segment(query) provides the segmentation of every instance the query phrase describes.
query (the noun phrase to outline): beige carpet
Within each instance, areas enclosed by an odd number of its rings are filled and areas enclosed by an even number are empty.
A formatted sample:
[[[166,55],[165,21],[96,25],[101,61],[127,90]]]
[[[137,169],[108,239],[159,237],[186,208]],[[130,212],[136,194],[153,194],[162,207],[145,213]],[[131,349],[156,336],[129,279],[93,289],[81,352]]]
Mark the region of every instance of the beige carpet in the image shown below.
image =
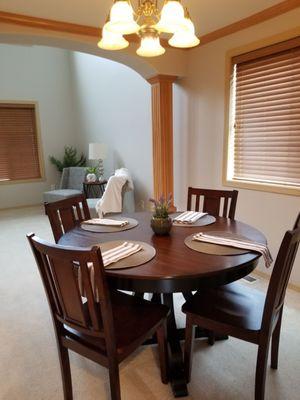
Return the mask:
[[[53,240],[47,219],[39,207],[27,208],[0,212],[0,336],[0,400],[54,400],[63,399],[59,367],[49,311],[37,269],[25,237],[25,233],[33,231],[43,238]],[[204,341],[196,342],[192,379],[189,389],[190,395],[187,399],[220,400],[239,400],[254,399],[254,379],[256,346],[231,338],[227,341],[219,342],[210,348]],[[277,372],[269,370],[266,389],[266,399],[279,400],[299,400],[300,340],[300,293],[289,290],[288,294],[283,323],[279,368]],[[155,346],[141,349],[133,356],[121,365],[122,400],[168,400],[173,399],[170,387],[160,382],[156,350]],[[108,375],[105,369],[72,353],[71,361],[74,395],[75,400],[109,399],[109,390]],[[267,284],[261,278],[254,286],[265,290]]]

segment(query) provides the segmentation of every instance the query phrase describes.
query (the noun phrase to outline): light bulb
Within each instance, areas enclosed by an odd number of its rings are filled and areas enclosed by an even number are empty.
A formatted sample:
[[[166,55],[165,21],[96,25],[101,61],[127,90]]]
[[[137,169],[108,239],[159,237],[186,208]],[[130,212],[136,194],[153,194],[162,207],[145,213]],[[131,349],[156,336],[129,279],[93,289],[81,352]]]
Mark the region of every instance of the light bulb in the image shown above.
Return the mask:
[[[179,0],[168,0],[163,7],[161,13],[161,17],[158,23],[155,27],[158,31],[169,33],[174,33],[183,26],[184,22],[184,9],[181,4]]]
[[[128,34],[136,33],[139,29],[139,25],[135,22],[134,17],[134,13],[132,7],[128,1],[129,0],[117,0],[113,5],[110,12],[110,21],[108,22],[107,29],[115,33],[118,33],[123,35]]]
[[[107,23],[106,23],[103,28],[102,33],[102,37],[100,41],[98,43],[98,47],[105,50],[121,50],[129,46],[129,43],[121,34],[112,32],[107,29]]]

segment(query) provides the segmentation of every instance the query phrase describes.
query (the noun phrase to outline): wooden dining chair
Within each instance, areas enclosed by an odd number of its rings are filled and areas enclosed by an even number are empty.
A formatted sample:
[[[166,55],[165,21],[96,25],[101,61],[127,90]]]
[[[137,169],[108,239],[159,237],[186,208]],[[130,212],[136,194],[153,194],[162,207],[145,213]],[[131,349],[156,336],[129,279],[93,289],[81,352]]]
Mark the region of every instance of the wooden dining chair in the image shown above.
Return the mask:
[[[280,247],[271,277],[267,294],[261,292],[236,283],[231,284],[213,289],[202,290],[183,305],[182,310],[187,315],[185,346],[185,371],[188,382],[190,380],[192,347],[195,325],[199,325],[204,328],[241,339],[258,345],[258,351],[256,369],[255,400],[264,400],[266,371],[270,343],[271,341],[271,368],[277,369],[280,334],[283,308],[286,290],[300,241],[300,213],[293,230],[286,232]]]
[[[69,349],[109,369],[111,400],[120,400],[119,363],[139,347],[147,338],[151,337],[156,333],[158,343],[159,357],[161,369],[161,379],[163,383],[168,383],[167,368],[167,350],[165,330],[165,322],[169,309],[163,305],[155,305],[145,300],[134,297],[118,291],[110,291],[106,279],[100,249],[96,246],[90,249],[64,247],[57,245],[51,245],[38,238],[33,234],[27,235],[36,260],[51,311],[59,358],[63,385],[64,400],[72,400],[72,387],[69,357]],[[94,269],[94,287],[92,287],[89,270],[87,263],[93,263]],[[82,288],[85,297],[81,297],[78,279],[78,269],[80,267]],[[93,297],[96,289],[99,301]]]
[[[216,217],[219,216],[227,218],[234,219],[238,194],[238,190],[217,190],[188,187],[188,193],[187,210],[190,211],[192,210],[205,212]]]
[[[58,201],[44,204],[45,212],[49,219],[52,230],[56,244],[63,234],[72,229],[82,221],[87,220],[91,218],[89,208],[85,196],[82,194],[73,197]]]

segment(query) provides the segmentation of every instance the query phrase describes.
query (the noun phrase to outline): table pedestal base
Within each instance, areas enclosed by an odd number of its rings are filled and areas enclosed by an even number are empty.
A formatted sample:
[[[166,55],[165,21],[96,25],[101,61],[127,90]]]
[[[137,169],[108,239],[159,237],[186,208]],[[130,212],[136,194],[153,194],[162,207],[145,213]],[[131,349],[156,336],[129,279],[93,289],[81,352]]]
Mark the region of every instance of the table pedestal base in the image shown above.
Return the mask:
[[[174,299],[173,294],[155,294],[151,301],[155,303],[161,302],[170,308],[170,313],[167,322],[167,338],[169,346],[169,368],[170,374],[169,379],[173,391],[174,397],[183,397],[188,396],[187,383],[185,376],[183,354],[180,341],[185,339],[185,328],[177,328],[174,307]],[[215,341],[228,339],[228,336],[215,334],[212,341],[208,331],[199,327],[196,327],[195,334],[195,338],[206,338],[211,345]],[[148,345],[157,343],[155,336],[145,342],[144,345]]]

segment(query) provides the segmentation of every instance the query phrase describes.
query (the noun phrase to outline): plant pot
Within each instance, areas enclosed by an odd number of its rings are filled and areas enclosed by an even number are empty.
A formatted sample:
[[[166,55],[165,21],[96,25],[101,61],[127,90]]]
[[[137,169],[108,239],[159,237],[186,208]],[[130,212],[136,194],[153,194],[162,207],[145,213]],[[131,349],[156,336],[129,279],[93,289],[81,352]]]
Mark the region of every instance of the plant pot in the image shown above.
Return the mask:
[[[164,218],[162,218],[152,217],[151,222],[151,227],[155,234],[159,236],[161,236],[168,235],[172,227],[172,220],[170,217]]]
[[[96,174],[92,173],[90,173],[86,175],[86,181],[89,182],[95,182],[97,181],[97,177]]]

